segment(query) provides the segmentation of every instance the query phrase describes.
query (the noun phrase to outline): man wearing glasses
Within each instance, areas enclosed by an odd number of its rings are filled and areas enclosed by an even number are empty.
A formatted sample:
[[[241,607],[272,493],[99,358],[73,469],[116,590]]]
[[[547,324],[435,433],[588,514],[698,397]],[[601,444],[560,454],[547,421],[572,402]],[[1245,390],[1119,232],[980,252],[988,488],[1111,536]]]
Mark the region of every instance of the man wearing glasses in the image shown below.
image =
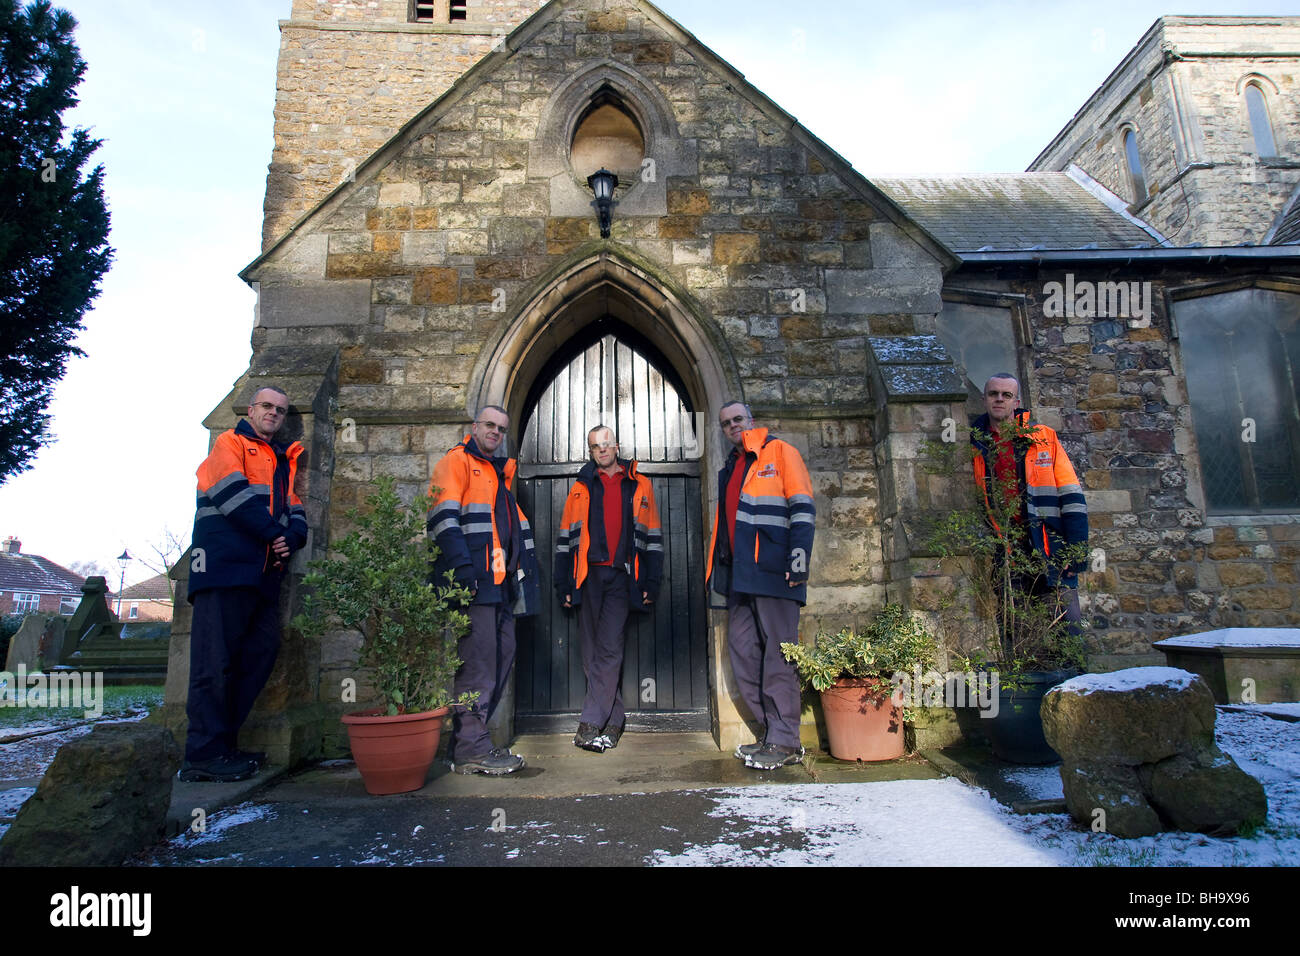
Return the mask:
[[[619,446],[611,429],[600,424],[588,432],[590,459],[580,471],[565,503],[556,549],[554,583],[564,608],[579,607],[579,625],[586,694],[574,742],[577,747],[597,753],[616,747],[626,722],[621,692],[621,675],[624,657],[624,631],[630,607],[648,612],[657,594],[662,573],[663,551],[660,523],[650,481],[637,471],[637,462],[618,458]]]
[[[975,482],[984,495],[993,531],[1016,538],[1026,554],[1038,554],[1046,564],[1046,573],[1027,580],[1018,574],[1017,587],[1033,598],[1054,598],[1072,636],[1082,635],[1077,575],[1087,567],[1083,555],[1065,555],[1072,560],[1060,560],[1063,551],[1071,547],[1082,553],[1088,541],[1088,520],[1085,496],[1075,471],[1053,428],[1031,421],[1028,411],[1020,407],[1020,384],[1011,373],[998,373],[987,381],[984,393],[986,413],[972,424],[971,440],[976,452],[973,461]],[[992,513],[1008,511],[990,498],[1000,494],[1012,510],[1011,521],[1022,533],[999,527]]]
[[[748,405],[730,401],[719,410],[720,427],[733,448],[718,475],[718,506],[710,549],[708,587],[716,606],[728,609],[728,650],[739,694],[755,718],[765,726],[763,739],[738,747],[735,755],[753,769],[768,770],[802,761],[803,753],[799,734],[801,698],[797,674],[781,652],[781,642],[797,642],[799,610],[806,602],[809,561],[813,544],[815,512],[810,477],[797,449],[755,426]]]
[[[198,492],[188,591],[192,609],[186,758],[180,774],[181,780],[225,782],[246,779],[257,772],[266,755],[237,750],[237,734],[272,671],[280,643],[279,592],[290,555],[306,544],[308,532],[304,506],[294,491],[297,461],[304,448],[298,441],[286,446],[273,440],[288,414],[288,395],[273,386],[256,391],[246,418],[217,438],[209,455],[197,470]]]
[[[462,663],[455,676],[453,695],[478,691],[477,701],[469,708],[455,708],[448,758],[456,772],[504,775],[524,767],[524,757],[493,746],[487,724],[500,703],[515,659],[515,616],[535,613],[538,606],[538,579],[532,529],[510,490],[517,464],[502,453],[510,420],[505,409],[491,404],[481,409],[465,438],[435,465],[429,488],[430,506],[426,529],[440,550],[434,569],[434,583],[445,583],[447,573],[470,592],[470,632],[460,639],[457,651]]]

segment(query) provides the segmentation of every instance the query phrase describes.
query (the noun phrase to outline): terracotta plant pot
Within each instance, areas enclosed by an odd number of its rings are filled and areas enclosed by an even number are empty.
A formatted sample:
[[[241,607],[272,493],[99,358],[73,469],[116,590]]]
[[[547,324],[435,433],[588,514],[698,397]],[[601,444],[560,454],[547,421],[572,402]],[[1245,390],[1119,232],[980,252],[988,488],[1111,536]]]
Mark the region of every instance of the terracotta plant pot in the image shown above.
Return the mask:
[[[448,706],[437,710],[411,714],[385,715],[373,710],[343,715],[342,722],[347,726],[351,750],[368,793],[375,795],[402,793],[421,789],[434,759],[439,743],[443,719],[449,712]]]
[[[821,696],[831,755],[840,760],[880,761],[898,759],[904,755],[904,730],[901,709],[901,697],[893,700],[878,700],[867,691],[869,681],[841,678],[834,686],[821,692]]]

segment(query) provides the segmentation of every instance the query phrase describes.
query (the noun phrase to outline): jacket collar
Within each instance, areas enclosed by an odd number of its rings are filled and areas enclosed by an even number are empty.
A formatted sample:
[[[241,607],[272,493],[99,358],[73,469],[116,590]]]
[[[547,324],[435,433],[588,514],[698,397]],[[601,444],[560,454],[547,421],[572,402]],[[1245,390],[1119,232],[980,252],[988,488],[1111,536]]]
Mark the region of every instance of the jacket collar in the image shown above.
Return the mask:
[[[468,455],[493,466],[497,470],[503,474],[508,486],[516,472],[516,459],[501,456],[493,457],[486,454],[478,447],[471,432],[470,433],[465,435],[460,446]]]
[[[768,430],[764,427],[756,427],[745,431],[742,437],[742,444],[746,452],[757,456],[762,447],[769,441]],[[739,455],[739,448],[733,445],[732,456]]]
[[[273,441],[269,442],[259,436],[247,418],[241,418],[235,427],[236,434],[246,438],[266,445],[279,454],[284,454],[286,450],[286,446],[282,443]]]
[[[599,471],[594,460],[589,458],[580,471],[578,478],[588,484],[596,482]],[[637,461],[630,459],[622,459],[617,460],[625,478],[635,479],[637,475]]]
[[[985,448],[986,443],[977,437],[977,433],[982,433],[996,439],[995,429],[987,411],[971,423],[971,442],[978,447]],[[1013,414],[1022,429],[1032,427],[1033,423],[1028,409],[1017,407]]]

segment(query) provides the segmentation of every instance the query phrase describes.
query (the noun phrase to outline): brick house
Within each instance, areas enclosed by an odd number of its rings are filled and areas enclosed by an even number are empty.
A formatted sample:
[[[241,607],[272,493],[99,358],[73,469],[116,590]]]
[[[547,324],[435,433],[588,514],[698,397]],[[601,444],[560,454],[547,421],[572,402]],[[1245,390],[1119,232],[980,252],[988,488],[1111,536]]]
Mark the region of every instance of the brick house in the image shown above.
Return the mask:
[[[21,553],[21,541],[12,536],[5,539],[0,550],[0,614],[24,614],[32,612],[70,616],[74,613],[82,597],[82,589],[85,579],[71,571],[41,556]]]
[[[475,410],[490,402],[509,409],[520,493],[547,569],[557,502],[583,460],[585,427],[603,420],[651,474],[665,519],[667,581],[656,611],[629,636],[624,690],[631,727],[710,729],[722,749],[748,738],[734,701],[721,618],[703,608],[703,560],[724,450],[713,418],[724,399],[749,401],[759,422],[800,448],[814,479],[818,525],[804,634],[859,619],[890,599],[925,608],[935,575],[909,533],[915,518],[947,507],[924,475],[918,447],[945,419],[963,415],[983,372],[1016,367],[1039,416],[1057,428],[1085,479],[1097,534],[1110,559],[1090,606],[1096,666],[1150,658],[1152,638],[1230,620],[1299,624],[1294,505],[1270,478],[1288,451],[1245,449],[1234,460],[1251,497],[1246,510],[1209,481],[1203,446],[1222,444],[1200,395],[1199,357],[1230,332],[1221,319],[1248,304],[1252,322],[1277,334],[1283,373],[1294,352],[1300,261],[1296,245],[1185,248],[1131,208],[1107,170],[1088,170],[1086,145],[1059,151],[1064,165],[1009,177],[869,181],[652,3],[629,0],[481,1],[449,6],[380,0],[364,8],[341,0],[295,0],[281,31],[276,123],[260,256],[240,274],[258,293],[251,368],[204,422],[215,434],[233,425],[258,386],[275,383],[291,395],[290,433],[308,445],[300,486],[313,535],[305,558],[322,555],[376,475],[393,475],[408,498],[424,491],[434,462],[463,436]],[[343,634],[301,647],[286,633],[287,648],[250,726],[263,726],[279,758],[338,751],[339,682],[355,675],[355,649]],[[500,732],[569,726],[583,690],[573,624],[556,610],[521,624],[516,676]],[[1147,297],[1110,317],[1059,307],[1066,283],[1103,284],[1117,306],[1120,281]],[[172,721],[183,717],[189,606],[177,608],[167,699]],[[603,165],[619,176],[610,238],[601,238],[586,178]],[[1278,130],[1273,150],[1295,156],[1294,99],[1264,98]],[[1282,216],[1292,167],[1277,160],[1266,218]],[[1289,418],[1258,412],[1259,433],[1291,440]],[[1290,53],[1265,78],[1293,91]],[[1186,132],[1197,106],[1184,96],[1172,114]],[[1297,18],[1274,18],[1285,50]],[[1143,131],[1174,120],[1141,113]],[[297,576],[286,590],[286,614],[296,606]],[[1194,163],[1216,161],[1207,144]]]

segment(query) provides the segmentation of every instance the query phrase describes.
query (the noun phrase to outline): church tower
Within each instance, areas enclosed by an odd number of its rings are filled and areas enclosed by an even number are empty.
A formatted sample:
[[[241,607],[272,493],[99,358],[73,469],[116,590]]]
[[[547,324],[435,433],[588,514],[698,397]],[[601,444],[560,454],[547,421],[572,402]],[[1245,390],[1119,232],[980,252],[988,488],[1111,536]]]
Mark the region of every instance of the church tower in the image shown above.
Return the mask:
[[[264,205],[263,249],[282,236],[297,220],[349,176],[356,166],[391,138],[399,128],[435,100],[529,16],[544,5],[544,0],[292,0],[290,19],[280,21],[281,41],[278,61],[273,150]]]

